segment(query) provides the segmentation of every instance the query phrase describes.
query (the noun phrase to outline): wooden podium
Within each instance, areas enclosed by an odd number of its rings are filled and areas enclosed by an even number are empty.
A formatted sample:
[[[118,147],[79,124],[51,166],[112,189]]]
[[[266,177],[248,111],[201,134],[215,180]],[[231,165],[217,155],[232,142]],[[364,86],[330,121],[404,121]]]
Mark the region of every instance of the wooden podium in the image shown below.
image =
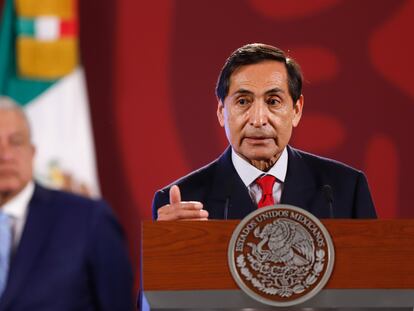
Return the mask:
[[[278,309],[253,300],[238,288],[232,277],[227,264],[227,250],[231,235],[239,221],[171,222],[157,222],[145,221],[142,225],[142,233],[141,310],[189,310],[204,309],[239,310],[248,308],[257,310]],[[336,259],[331,277],[324,289],[313,298],[293,308],[278,308],[289,310],[300,310],[304,308],[312,308],[316,310],[320,308],[383,308],[387,310],[402,308],[413,311],[414,301],[414,220],[322,220],[333,240]]]

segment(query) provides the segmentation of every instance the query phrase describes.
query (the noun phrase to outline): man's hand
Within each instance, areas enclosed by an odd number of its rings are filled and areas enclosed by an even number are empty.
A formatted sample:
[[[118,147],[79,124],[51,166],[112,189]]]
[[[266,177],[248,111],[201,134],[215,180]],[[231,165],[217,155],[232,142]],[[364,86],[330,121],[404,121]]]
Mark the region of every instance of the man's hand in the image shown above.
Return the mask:
[[[158,216],[157,220],[208,220],[208,212],[202,209],[203,207],[202,202],[192,201],[187,201],[185,202],[181,201],[181,196],[179,186],[173,185],[170,189],[169,195],[170,197],[170,204],[164,205],[158,209]]]

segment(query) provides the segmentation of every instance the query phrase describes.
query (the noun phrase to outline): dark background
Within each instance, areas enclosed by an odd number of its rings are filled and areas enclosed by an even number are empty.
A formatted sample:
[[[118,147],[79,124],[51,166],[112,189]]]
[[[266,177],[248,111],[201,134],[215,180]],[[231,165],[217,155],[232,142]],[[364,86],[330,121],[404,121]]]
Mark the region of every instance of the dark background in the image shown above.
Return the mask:
[[[216,120],[215,81],[224,61],[233,50],[246,43],[263,42],[286,49],[301,64],[306,80],[304,88],[305,102],[304,115],[300,125],[294,133],[292,144],[296,147],[340,160],[365,171],[368,177],[375,203],[380,217],[413,217],[411,180],[414,170],[411,121],[414,115],[414,71],[412,31],[414,27],[414,1],[402,0],[320,0],[306,1],[260,0],[252,1],[228,0],[224,1],[214,0],[141,1],[131,0],[83,0],[79,2],[81,31],[81,53],[86,72],[102,193],[117,212],[126,230],[135,268],[139,271],[140,220],[150,219],[151,211],[150,206],[154,191],[179,177],[219,156],[226,145],[225,135]]]

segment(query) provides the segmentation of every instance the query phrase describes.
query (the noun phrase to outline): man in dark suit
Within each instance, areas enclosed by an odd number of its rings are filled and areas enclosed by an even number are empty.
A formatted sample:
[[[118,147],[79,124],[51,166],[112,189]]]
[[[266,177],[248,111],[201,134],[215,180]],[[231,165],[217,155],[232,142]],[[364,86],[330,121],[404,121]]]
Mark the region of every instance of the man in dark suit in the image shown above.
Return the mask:
[[[9,222],[1,224],[4,243],[10,246],[9,252],[0,246],[0,261],[5,264],[0,265],[0,311],[40,310],[44,311],[83,310],[133,310],[132,283],[132,274],[121,228],[107,204],[100,200],[92,200],[64,192],[45,189],[32,181],[32,166],[35,149],[31,143],[29,125],[23,112],[13,103],[6,99],[0,99],[0,216]]]
[[[182,178],[156,193],[153,202],[153,218],[160,220],[195,219],[200,220],[213,219],[242,218],[252,211],[260,207],[277,203],[296,205],[311,212],[318,217],[355,218],[374,218],[376,214],[364,173],[339,162],[296,150],[288,145],[294,127],[298,126],[302,113],[304,102],[302,91],[302,76],[300,68],[294,60],[287,57],[282,50],[265,44],[249,44],[238,49],[230,55],[221,71],[216,88],[218,103],[217,114],[220,125],[224,127],[230,146],[220,158],[206,166]]]

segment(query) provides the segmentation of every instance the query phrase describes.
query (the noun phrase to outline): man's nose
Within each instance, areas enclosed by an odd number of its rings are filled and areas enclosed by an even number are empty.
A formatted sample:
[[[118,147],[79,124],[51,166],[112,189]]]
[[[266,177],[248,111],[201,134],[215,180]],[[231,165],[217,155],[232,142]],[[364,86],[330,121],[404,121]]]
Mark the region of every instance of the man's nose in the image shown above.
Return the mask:
[[[267,106],[266,104],[258,101],[252,105],[251,109],[250,120],[250,124],[255,127],[259,127],[264,126],[266,125],[268,121],[268,117],[267,112],[268,114]]]
[[[7,160],[11,158],[12,156],[12,151],[10,145],[6,142],[0,140],[0,160]]]

